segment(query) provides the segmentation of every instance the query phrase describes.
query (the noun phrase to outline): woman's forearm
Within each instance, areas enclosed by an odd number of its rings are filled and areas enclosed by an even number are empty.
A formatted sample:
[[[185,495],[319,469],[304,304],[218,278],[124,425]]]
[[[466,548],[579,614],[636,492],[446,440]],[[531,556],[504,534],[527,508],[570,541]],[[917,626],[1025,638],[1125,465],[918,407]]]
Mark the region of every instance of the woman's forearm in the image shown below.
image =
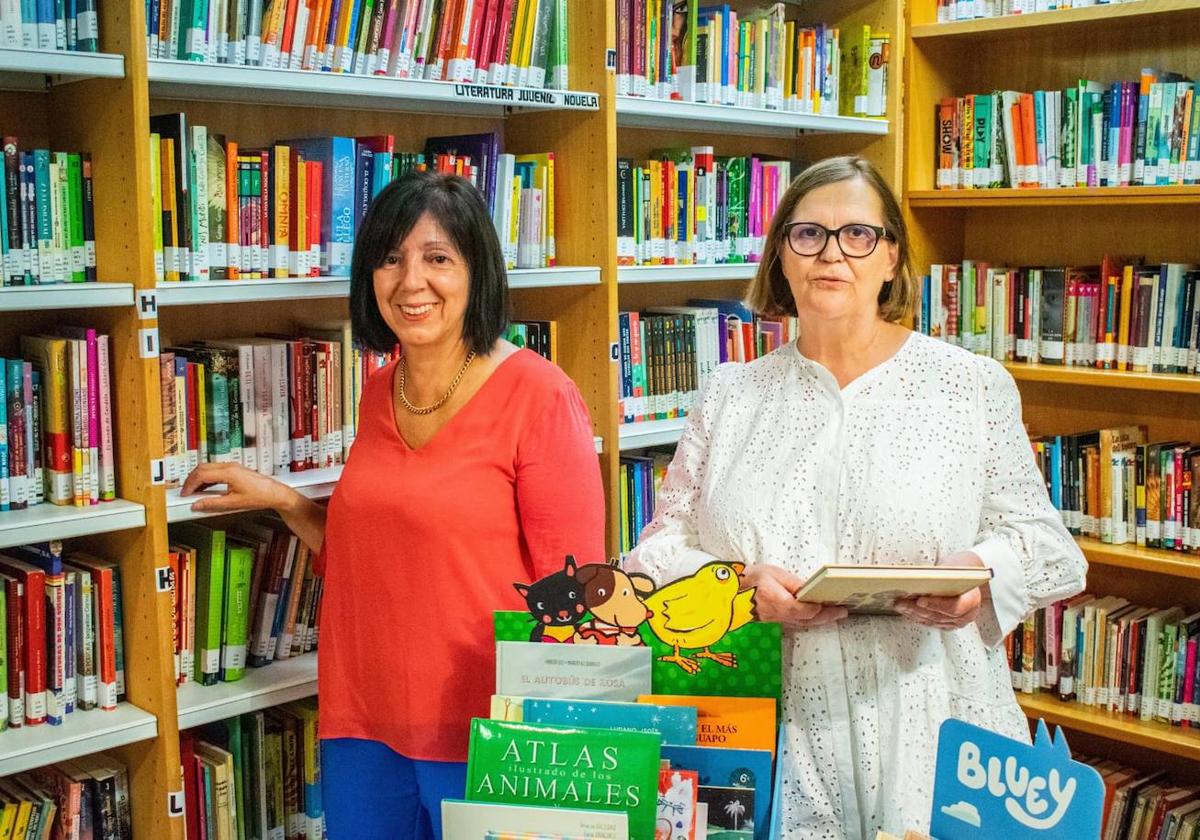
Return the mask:
[[[327,510],[325,506],[305,497],[291,488],[285,501],[275,509],[290,530],[315,554],[321,551],[324,541]]]

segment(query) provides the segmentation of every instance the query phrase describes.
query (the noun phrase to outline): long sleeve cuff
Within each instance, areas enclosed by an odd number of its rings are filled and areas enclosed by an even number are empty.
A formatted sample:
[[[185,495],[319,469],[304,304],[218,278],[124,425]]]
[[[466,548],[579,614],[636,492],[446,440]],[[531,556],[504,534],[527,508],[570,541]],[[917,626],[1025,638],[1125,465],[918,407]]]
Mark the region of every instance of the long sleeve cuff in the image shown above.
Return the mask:
[[[983,642],[990,647],[996,646],[1023,621],[1027,610],[1027,586],[1020,560],[1009,544],[1001,537],[991,537],[971,549],[994,574],[989,586],[991,597],[985,604],[977,623]]]

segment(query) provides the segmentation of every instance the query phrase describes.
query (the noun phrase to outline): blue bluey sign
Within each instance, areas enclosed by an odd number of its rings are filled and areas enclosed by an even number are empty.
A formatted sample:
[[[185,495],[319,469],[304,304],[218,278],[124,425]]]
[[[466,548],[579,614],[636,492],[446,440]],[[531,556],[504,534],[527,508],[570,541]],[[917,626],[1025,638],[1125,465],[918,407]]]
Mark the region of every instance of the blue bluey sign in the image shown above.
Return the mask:
[[[1049,840],[1053,838],[1097,840],[1101,827],[1104,792],[1103,780],[1094,768],[1071,759],[1064,735],[1057,728],[1053,741],[1044,721],[1039,720],[1034,745],[1026,744],[951,718],[940,728],[930,833],[938,840],[978,840],[997,837],[1006,840]]]

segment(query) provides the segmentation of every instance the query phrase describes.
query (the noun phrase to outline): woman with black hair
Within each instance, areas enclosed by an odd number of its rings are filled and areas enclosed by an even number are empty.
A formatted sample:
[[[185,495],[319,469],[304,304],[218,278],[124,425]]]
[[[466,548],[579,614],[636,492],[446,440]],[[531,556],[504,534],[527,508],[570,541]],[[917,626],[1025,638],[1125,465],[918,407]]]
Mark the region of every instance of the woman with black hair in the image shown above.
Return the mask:
[[[507,285],[501,249],[482,195],[458,177],[418,172],[399,178],[376,196],[358,233],[352,264],[350,307],[354,335],[366,347],[383,351],[401,345],[402,357],[372,375],[362,390],[357,437],[327,510],[280,482],[233,464],[204,464],[186,478],[183,495],[222,483],[226,492],[199,500],[192,509],[211,513],[271,507],[318,556],[317,571],[324,575],[319,677],[323,804],[331,838],[440,838],[440,801],[463,796],[470,717],[487,717],[495,682],[492,614],[495,609],[524,609],[512,585],[560,570],[567,553],[582,563],[604,560],[604,500],[588,411],[574,383],[555,365],[500,338],[507,321]]]

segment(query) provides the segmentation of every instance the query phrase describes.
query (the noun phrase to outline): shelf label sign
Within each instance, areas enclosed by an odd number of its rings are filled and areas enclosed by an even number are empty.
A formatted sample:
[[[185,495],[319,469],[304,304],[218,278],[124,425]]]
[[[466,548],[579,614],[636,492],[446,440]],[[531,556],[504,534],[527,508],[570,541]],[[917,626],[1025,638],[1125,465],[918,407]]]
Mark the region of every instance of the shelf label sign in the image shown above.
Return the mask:
[[[155,569],[156,592],[161,592],[171,591],[173,583],[173,569],[169,566],[162,566]]]
[[[139,320],[152,320],[157,318],[157,299],[155,291],[151,290],[138,292],[137,308]]]
[[[599,109],[599,95],[592,93],[582,93],[545,89],[521,88],[460,83],[454,85],[453,91],[455,98],[464,100],[486,102],[512,106],[528,105],[565,108],[588,109]]]
[[[173,819],[185,817],[185,796],[182,790],[168,792],[168,816]]]
[[[151,485],[161,485],[165,483],[165,463],[163,458],[156,458],[150,460],[150,467]]]
[[[1057,729],[1053,740],[1043,719],[1038,721],[1035,744],[1027,744],[955,719],[948,719],[940,727],[930,833],[939,840],[1025,840],[1067,837],[1099,837],[1105,792],[1103,782],[1096,769],[1072,759],[1061,729]]]
[[[159,336],[157,327],[139,329],[139,348],[141,359],[157,358],[159,354]]]

